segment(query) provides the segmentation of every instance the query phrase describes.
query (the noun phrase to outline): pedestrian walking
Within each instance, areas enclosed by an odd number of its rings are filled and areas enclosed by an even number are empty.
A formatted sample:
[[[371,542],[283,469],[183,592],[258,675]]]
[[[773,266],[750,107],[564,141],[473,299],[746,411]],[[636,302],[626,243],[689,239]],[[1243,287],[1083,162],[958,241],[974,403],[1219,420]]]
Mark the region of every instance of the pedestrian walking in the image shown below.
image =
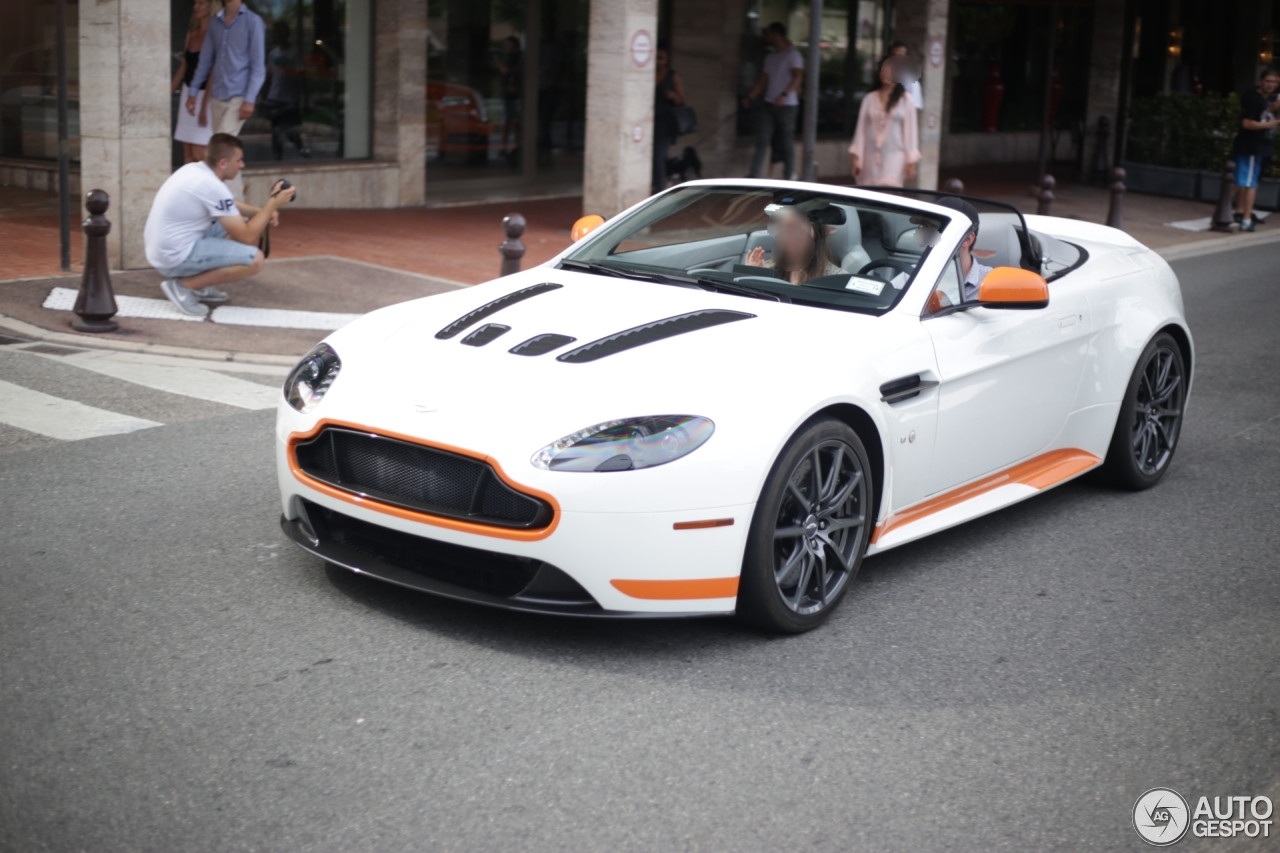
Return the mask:
[[[669,65],[669,45],[663,39],[658,45],[655,60],[655,81],[654,131],[652,182],[652,191],[656,193],[666,189],[668,180],[667,161],[670,150],[679,136],[679,128],[677,118],[677,108],[684,106],[684,84],[678,72]]]
[[[921,156],[918,144],[918,115],[902,84],[897,78],[897,57],[887,56],[879,64],[880,87],[869,92],[863,98],[854,137],[849,148],[852,174],[859,184],[900,187],[916,177],[917,163]]]
[[[171,82],[171,94],[180,92],[180,104],[185,105],[189,97],[194,97],[198,106],[193,113],[181,107],[178,111],[173,139],[183,143],[184,163],[197,162],[204,159],[206,147],[213,131],[209,115],[208,85],[203,85],[197,90],[192,89],[191,84],[195,75],[213,11],[213,0],[194,0],[191,18],[184,38],[183,57]]]
[[[1250,232],[1255,230],[1256,221],[1253,210],[1262,165],[1268,141],[1267,135],[1280,125],[1280,118],[1274,117],[1268,108],[1274,101],[1280,85],[1280,69],[1268,68],[1261,73],[1257,87],[1244,93],[1241,99],[1242,115],[1234,146],[1236,169],[1235,182],[1238,188],[1235,218],[1243,231]]]
[[[749,177],[759,177],[765,170],[771,151],[774,147],[780,148],[783,155],[784,179],[795,180],[795,151],[794,136],[799,103],[798,94],[803,84],[804,57],[788,38],[786,25],[775,21],[766,29],[765,40],[771,51],[764,58],[762,72],[743,101],[743,106],[750,109],[756,98],[763,96],[762,108],[756,115],[755,150]]]
[[[258,94],[266,80],[265,27],[263,19],[244,5],[243,0],[227,0],[224,7],[212,17],[191,86],[197,91],[208,82],[213,132],[238,136],[244,123],[253,113]],[[243,182],[238,173],[230,185],[235,198],[243,201]],[[189,95],[186,102],[187,112],[195,116],[196,99]]]
[[[286,140],[292,143],[302,158],[310,158],[311,152],[302,139],[299,129],[302,122],[304,70],[294,51],[290,27],[286,20],[280,19],[273,22],[271,34],[271,49],[267,56],[267,70],[269,75],[264,106],[272,127],[272,151],[276,160],[283,160]]]

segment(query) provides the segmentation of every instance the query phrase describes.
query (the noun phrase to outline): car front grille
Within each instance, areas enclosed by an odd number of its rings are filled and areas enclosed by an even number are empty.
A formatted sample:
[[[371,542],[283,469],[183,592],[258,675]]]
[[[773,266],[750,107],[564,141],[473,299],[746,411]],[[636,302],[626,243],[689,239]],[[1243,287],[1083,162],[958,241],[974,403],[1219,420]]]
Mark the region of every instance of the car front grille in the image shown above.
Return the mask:
[[[439,516],[515,529],[536,529],[549,525],[555,513],[548,502],[513,489],[500,479],[488,462],[424,445],[351,429],[330,426],[294,447],[296,465],[308,476],[341,490],[400,507]]]

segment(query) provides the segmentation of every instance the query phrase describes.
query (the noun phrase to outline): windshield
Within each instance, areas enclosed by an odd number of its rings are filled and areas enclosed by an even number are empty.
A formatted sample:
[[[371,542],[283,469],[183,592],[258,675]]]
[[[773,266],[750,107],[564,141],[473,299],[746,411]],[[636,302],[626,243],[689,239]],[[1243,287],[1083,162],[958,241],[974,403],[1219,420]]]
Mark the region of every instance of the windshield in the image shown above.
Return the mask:
[[[821,192],[767,188],[714,186],[678,188],[592,235],[560,262],[562,268],[706,289],[746,296],[875,314],[889,311],[904,294],[948,219],[903,207]]]

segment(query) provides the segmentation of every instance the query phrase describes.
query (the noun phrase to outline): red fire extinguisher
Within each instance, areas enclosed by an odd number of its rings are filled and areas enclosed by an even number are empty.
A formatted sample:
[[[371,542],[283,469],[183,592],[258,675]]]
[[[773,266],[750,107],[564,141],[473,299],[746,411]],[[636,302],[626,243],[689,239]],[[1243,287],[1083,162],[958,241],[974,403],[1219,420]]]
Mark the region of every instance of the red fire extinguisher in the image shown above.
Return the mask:
[[[997,131],[998,119],[1005,91],[1005,87],[1002,81],[998,62],[990,62],[988,69],[988,75],[982,87],[984,115],[983,126],[984,132],[993,133]]]

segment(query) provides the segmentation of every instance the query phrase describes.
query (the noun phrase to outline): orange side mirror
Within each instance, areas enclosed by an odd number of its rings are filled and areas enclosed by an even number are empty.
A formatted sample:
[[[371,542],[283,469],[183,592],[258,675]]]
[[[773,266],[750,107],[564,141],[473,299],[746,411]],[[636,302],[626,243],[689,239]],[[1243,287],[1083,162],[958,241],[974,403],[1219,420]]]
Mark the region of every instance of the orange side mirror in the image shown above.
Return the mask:
[[[1047,307],[1049,303],[1049,289],[1046,280],[1035,272],[1015,267],[1002,266],[996,268],[986,275],[979,287],[978,302],[986,307],[1010,309],[1035,309]]]
[[[604,218],[597,214],[589,214],[581,217],[575,221],[571,231],[571,238],[572,242],[576,242],[583,238],[604,223]]]

